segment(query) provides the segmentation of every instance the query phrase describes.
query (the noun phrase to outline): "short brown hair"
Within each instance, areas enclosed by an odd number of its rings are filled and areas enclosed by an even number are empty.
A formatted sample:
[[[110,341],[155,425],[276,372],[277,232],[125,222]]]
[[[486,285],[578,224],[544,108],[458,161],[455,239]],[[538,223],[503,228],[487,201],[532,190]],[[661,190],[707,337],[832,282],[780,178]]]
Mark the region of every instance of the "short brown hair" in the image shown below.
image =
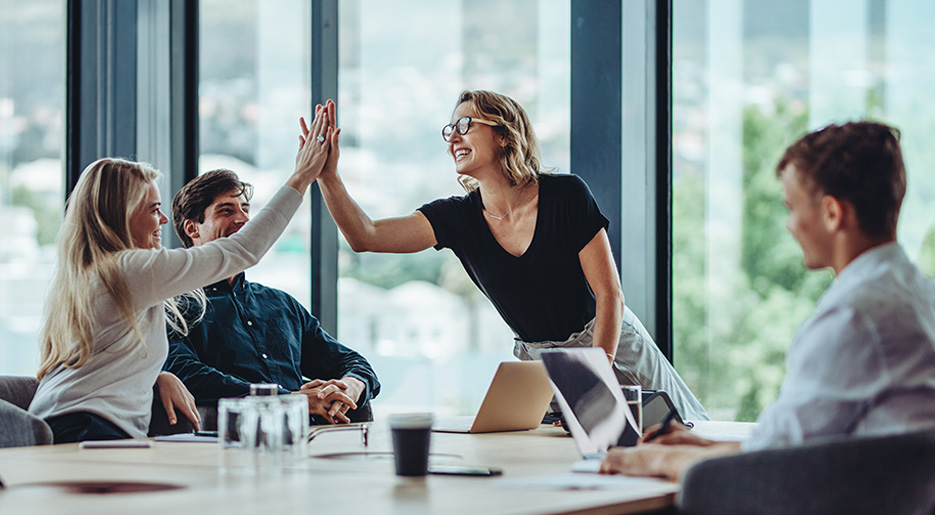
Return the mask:
[[[216,169],[199,176],[189,182],[174,196],[172,204],[172,213],[174,229],[185,248],[193,247],[193,240],[185,233],[184,224],[186,220],[193,220],[199,223],[203,223],[205,219],[205,211],[219,195],[230,193],[232,197],[242,195],[249,201],[253,194],[253,186],[249,183],[241,181],[235,172],[228,169]]]
[[[855,208],[860,230],[871,236],[895,236],[900,208],[906,189],[906,173],[899,143],[900,133],[896,128],[878,122],[860,121],[837,125],[833,124],[806,135],[788,147],[777,166],[776,172],[779,177],[789,165],[793,165],[801,181],[816,192],[849,202]]]

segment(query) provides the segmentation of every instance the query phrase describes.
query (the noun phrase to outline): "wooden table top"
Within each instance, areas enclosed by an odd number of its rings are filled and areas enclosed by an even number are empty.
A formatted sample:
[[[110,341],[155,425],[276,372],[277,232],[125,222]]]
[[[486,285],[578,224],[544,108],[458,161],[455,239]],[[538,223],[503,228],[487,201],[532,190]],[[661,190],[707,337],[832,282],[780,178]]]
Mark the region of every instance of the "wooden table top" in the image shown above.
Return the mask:
[[[357,431],[325,433],[315,438],[306,448],[310,457],[288,465],[279,473],[218,473],[218,444],[156,441],[150,449],[79,449],[77,444],[0,449],[0,475],[8,488],[0,491],[0,514],[90,514],[121,513],[169,515],[191,513],[221,513],[228,515],[243,513],[381,513],[430,514],[636,513],[671,506],[679,485],[665,481],[623,482],[608,489],[561,489],[510,484],[518,479],[570,474],[572,463],[580,459],[572,439],[559,428],[544,426],[532,431],[473,435],[432,433],[432,464],[478,465],[502,468],[505,474],[498,478],[429,475],[418,479],[399,478],[394,474],[391,439],[384,423],[372,423],[369,446],[364,448]],[[121,493],[83,493],[51,483],[83,482],[107,483],[132,489],[153,485],[171,489]],[[698,434],[744,435],[748,427],[730,423],[701,423]],[[352,452],[358,459],[323,459],[319,455]],[[371,459],[359,459],[363,452],[371,453]]]

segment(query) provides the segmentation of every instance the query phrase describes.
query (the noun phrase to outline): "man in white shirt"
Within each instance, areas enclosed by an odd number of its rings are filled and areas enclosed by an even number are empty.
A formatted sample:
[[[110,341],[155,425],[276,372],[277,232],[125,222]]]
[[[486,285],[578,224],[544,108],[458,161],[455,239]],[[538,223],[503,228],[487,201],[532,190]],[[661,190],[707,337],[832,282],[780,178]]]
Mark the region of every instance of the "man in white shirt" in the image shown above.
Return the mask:
[[[810,269],[833,268],[836,278],[818,303],[815,314],[800,327],[787,353],[787,373],[777,399],[761,413],[755,430],[745,442],[712,442],[678,427],[635,448],[613,448],[602,463],[602,472],[677,477],[696,461],[721,455],[769,447],[795,445],[817,437],[837,435],[880,435],[901,433],[935,427],[935,286],[908,258],[895,237],[900,206],[906,190],[906,178],[897,129],[873,122],[854,122],[813,131],[789,147],[776,168],[783,185],[785,203],[789,210],[787,227],[803,249],[805,266]]]

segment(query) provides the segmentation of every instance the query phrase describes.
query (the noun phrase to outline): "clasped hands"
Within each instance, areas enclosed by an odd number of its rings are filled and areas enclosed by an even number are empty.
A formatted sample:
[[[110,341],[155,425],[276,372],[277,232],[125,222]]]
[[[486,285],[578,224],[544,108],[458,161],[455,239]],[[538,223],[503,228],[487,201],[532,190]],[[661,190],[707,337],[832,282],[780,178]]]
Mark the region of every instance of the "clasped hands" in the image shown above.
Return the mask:
[[[347,376],[339,380],[337,379],[325,380],[315,379],[302,385],[299,391],[293,393],[307,396],[310,414],[320,415],[333,424],[351,422],[346,413],[352,409],[357,409],[356,403],[364,389],[362,381],[353,377]]]

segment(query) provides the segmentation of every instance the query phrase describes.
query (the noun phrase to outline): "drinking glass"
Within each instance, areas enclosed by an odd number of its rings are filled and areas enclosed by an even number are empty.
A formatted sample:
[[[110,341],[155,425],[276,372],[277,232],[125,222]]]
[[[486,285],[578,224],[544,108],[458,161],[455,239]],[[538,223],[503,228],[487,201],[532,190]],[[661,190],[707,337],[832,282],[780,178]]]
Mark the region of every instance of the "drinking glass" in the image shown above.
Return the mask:
[[[623,385],[621,388],[624,398],[636,423],[636,429],[638,434],[642,434],[643,429],[642,420],[642,387],[639,385]]]
[[[219,432],[219,469],[221,473],[242,472],[250,474],[263,473],[276,473],[282,471],[286,422],[286,404],[277,396],[252,397],[220,399],[219,404],[218,426]]]

